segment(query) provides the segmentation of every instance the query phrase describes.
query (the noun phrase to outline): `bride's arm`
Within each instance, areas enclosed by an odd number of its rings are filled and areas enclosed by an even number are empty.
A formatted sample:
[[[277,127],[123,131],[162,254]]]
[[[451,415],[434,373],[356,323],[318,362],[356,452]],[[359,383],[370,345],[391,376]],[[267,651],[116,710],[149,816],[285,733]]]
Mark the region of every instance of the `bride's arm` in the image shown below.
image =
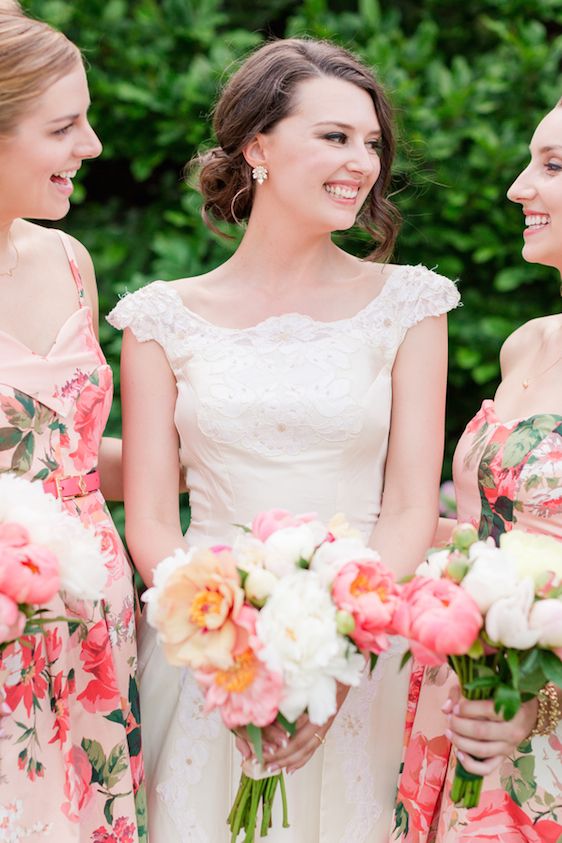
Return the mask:
[[[174,421],[174,413],[177,395],[176,381],[161,346],[154,341],[141,342],[127,329],[124,334],[121,364],[121,385],[123,428],[123,471],[127,542],[136,567],[145,583],[151,586],[153,568],[162,559],[185,544],[181,529],[178,498],[179,490],[179,440]]]
[[[443,454],[445,401],[447,366],[447,321],[444,315],[425,319],[409,330],[399,350],[393,369],[393,387],[392,416],[380,516],[372,534],[370,544],[380,553],[382,560],[399,578],[412,573],[422,560],[427,549],[433,544],[439,514],[439,486]]]

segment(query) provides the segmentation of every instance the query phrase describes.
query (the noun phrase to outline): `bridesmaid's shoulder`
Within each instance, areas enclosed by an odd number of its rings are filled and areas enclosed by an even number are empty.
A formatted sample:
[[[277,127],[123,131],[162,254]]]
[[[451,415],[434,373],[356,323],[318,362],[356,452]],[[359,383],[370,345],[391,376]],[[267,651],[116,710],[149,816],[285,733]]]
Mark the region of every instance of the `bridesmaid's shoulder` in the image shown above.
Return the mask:
[[[500,353],[500,361],[502,368],[535,350],[549,332],[562,327],[562,315],[556,314],[536,318],[528,321],[518,328],[504,340]]]

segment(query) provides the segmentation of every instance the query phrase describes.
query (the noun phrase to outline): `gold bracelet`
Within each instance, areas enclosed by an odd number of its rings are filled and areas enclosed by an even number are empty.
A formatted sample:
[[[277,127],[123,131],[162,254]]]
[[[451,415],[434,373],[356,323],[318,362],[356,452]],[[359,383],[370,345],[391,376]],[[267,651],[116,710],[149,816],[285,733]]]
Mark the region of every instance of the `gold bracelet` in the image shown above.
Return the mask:
[[[549,735],[554,732],[558,724],[562,718],[561,708],[556,685],[550,682],[537,694],[538,703],[538,707],[536,724],[530,734],[530,737]]]

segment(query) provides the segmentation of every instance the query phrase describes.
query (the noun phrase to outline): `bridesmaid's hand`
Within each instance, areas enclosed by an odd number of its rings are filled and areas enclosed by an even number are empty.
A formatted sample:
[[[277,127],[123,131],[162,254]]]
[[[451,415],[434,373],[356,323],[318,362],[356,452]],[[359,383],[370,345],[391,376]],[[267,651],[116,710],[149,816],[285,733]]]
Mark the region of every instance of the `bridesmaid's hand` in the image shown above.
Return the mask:
[[[484,776],[497,769],[507,756],[512,755],[520,744],[529,736],[536,723],[538,703],[536,698],[523,704],[513,719],[508,721],[495,712],[493,700],[469,701],[461,695],[460,688],[456,687],[451,690],[450,696],[442,708],[443,712],[448,716],[448,728],[445,733],[454,746],[458,758],[467,772]]]

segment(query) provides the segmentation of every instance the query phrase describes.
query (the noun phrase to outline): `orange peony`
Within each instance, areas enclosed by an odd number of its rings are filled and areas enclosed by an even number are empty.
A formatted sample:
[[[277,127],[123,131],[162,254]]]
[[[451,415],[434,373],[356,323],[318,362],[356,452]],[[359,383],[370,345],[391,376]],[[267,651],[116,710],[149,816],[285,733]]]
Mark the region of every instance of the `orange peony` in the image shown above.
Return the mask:
[[[244,593],[234,559],[230,551],[226,549],[215,550],[201,549],[192,554],[188,563],[175,568],[161,587],[154,613],[154,621],[170,663],[195,669],[213,667],[225,670],[233,665],[233,651],[236,645],[237,629],[234,621],[244,602]]]

